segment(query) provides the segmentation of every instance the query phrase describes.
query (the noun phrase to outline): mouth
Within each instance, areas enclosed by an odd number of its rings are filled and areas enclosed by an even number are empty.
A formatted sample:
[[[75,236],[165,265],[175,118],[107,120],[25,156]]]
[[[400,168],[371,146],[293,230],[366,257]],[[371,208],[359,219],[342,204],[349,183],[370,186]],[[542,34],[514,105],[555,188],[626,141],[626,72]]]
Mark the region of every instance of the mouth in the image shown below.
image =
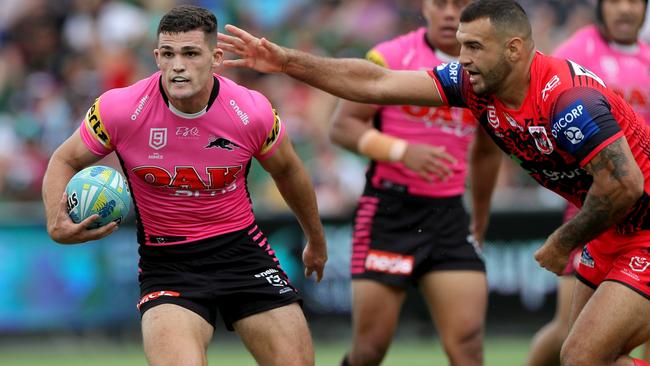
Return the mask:
[[[466,70],[469,75],[469,79],[471,84],[475,84],[478,80],[478,78],[482,75],[478,72],[469,70]]]
[[[190,82],[190,80],[186,78],[179,76],[177,76],[172,78],[171,77],[170,81],[172,85],[185,85]]]
[[[457,27],[449,26],[440,26],[438,30],[441,35],[449,37],[453,37],[455,38],[457,31]]]

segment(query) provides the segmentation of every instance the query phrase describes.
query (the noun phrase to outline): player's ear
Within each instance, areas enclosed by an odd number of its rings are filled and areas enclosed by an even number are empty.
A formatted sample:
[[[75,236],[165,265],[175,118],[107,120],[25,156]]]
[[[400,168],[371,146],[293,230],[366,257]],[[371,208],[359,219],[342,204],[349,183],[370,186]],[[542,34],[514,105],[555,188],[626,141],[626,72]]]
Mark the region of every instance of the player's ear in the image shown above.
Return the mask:
[[[213,67],[217,67],[220,66],[223,60],[224,51],[218,47],[218,45],[213,48],[212,57],[213,55]]]
[[[512,62],[515,62],[522,58],[524,49],[524,42],[520,37],[515,37],[510,39],[506,42],[505,49],[505,53],[508,60]]]
[[[155,60],[158,68],[160,68],[160,52],[157,48],[153,50]]]

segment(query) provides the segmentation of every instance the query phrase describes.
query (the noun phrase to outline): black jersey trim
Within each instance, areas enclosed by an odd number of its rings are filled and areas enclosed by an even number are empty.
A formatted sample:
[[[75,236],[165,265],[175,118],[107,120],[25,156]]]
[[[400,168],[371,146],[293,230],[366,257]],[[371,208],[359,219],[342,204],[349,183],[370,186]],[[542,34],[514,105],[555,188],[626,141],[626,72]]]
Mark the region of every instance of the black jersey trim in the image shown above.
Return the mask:
[[[214,82],[212,90],[207,104],[206,111],[208,111],[213,103],[216,99],[219,93],[220,89],[220,84],[219,79],[213,76]],[[164,89],[162,82],[162,74],[159,79],[159,89],[162,97],[168,108],[169,106],[169,100]]]

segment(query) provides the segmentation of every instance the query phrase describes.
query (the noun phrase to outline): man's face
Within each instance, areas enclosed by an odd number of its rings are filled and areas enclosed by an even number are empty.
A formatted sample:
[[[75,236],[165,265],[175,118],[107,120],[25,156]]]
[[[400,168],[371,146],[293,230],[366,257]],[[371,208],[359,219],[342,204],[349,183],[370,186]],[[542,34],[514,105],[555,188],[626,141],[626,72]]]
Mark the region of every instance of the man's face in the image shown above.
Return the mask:
[[[457,38],[461,45],[459,61],[464,68],[469,74],[471,84],[475,93],[479,95],[496,93],[503,82],[512,70],[512,66],[505,57],[505,42],[499,39],[488,18],[482,18],[474,21],[460,24],[457,34]]]
[[[176,100],[187,100],[197,95],[200,91],[205,90],[209,81],[212,77],[212,68],[221,60],[222,52],[218,49],[211,46],[206,40],[205,33],[199,30],[173,34],[165,33],[158,34],[158,48],[154,50],[155,59],[162,74],[162,80],[169,97]]]
[[[429,35],[434,45],[440,48],[451,47],[457,45],[456,34],[458,28],[461,11],[471,0],[423,0],[422,9],[423,16],[426,20],[429,31]]]
[[[605,27],[609,35],[614,41],[625,44],[631,44],[637,42],[637,37],[643,23],[646,9],[646,4],[644,0],[603,0],[602,5],[602,13]]]

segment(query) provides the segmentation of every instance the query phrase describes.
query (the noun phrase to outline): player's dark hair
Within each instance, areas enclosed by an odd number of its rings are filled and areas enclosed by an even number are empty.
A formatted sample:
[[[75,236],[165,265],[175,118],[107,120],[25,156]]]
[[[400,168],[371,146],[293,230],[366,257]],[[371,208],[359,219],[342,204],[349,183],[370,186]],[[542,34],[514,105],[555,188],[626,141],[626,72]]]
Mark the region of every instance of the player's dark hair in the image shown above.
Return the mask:
[[[187,32],[199,29],[203,31],[209,38],[216,40],[217,28],[217,20],[215,15],[207,9],[191,5],[181,5],[175,7],[165,14],[160,21],[157,32],[158,36],[162,33],[174,34]]]
[[[602,5],[603,1],[602,0],[598,0],[597,2],[596,9],[596,19],[599,24],[604,25],[604,18],[602,9]],[[647,7],[648,1],[648,0],[645,0],[646,5]]]
[[[513,0],[478,0],[469,3],[461,13],[460,22],[465,23],[470,22],[484,18],[488,18],[493,27],[500,33],[515,34],[525,37],[532,37],[532,31],[530,23],[526,13],[519,3]]]

